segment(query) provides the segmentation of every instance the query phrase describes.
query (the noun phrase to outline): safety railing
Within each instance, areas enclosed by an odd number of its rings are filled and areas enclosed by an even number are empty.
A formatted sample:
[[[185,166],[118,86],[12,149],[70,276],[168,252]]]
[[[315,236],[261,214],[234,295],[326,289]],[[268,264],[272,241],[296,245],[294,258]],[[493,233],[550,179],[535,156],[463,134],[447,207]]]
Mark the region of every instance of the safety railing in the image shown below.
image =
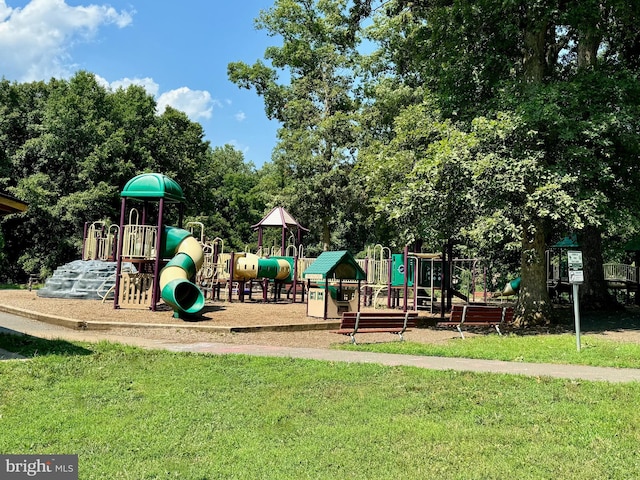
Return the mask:
[[[620,264],[608,263],[603,265],[604,273],[604,279],[607,281],[616,281],[636,283],[638,282],[637,272],[637,268],[632,265]]]

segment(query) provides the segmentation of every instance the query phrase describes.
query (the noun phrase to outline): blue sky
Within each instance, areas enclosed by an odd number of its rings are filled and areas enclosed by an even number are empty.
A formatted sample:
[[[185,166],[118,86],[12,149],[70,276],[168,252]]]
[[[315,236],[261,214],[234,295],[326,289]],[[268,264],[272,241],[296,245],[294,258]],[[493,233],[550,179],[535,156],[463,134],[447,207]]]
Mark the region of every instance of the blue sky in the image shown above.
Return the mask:
[[[277,40],[254,28],[254,20],[262,9],[267,9],[273,4],[273,0],[183,0],[179,2],[152,0],[0,0],[0,72],[6,79],[19,82],[71,77],[78,70],[89,70],[112,89],[134,83],[143,85],[156,99],[161,109],[166,103],[186,112],[191,119],[202,124],[207,138],[214,147],[229,143],[244,153],[246,159],[259,167],[270,158],[275,143],[278,124],[265,118],[263,99],[252,91],[242,90],[226,78],[227,63],[239,60],[251,64],[262,58],[266,47],[279,44]]]

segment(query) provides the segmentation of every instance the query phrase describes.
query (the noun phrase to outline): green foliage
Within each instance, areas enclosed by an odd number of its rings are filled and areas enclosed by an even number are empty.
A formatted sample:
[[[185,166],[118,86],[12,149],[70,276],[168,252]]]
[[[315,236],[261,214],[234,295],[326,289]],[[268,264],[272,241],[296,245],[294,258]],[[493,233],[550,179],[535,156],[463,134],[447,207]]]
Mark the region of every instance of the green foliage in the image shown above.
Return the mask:
[[[16,280],[30,272],[47,271],[79,254],[81,225],[97,218],[118,218],[118,192],[128,179],[140,172],[159,171],[177,180],[188,198],[187,218],[204,222],[209,236],[223,237],[234,250],[256,241],[252,226],[270,206],[283,205],[311,232],[305,240],[310,255],[330,247],[360,251],[365,244],[381,243],[398,249],[411,241],[438,250],[444,240],[455,239],[489,260],[493,272],[522,269],[524,296],[531,305],[546,303],[542,263],[545,244],[572,231],[582,233],[593,250],[603,249],[620,259],[623,243],[638,234],[640,128],[639,40],[633,33],[640,12],[635,2],[605,1],[528,2],[491,0],[444,2],[388,1],[373,8],[369,0],[278,0],[256,18],[256,26],[277,40],[255,64],[229,63],[229,80],[263,97],[266,115],[281,124],[272,161],[258,171],[230,146],[210,148],[200,126],[172,108],[158,116],[154,99],[138,86],[108,92],[89,72],[79,72],[72,79],[22,84],[0,81],[0,187],[31,203],[27,213],[3,219],[4,258],[0,259],[4,279]],[[587,261],[600,263],[601,251],[584,252]]]
[[[257,237],[251,226],[255,224],[262,218],[270,195],[269,189],[260,187],[261,176],[250,163],[245,163],[244,155],[229,145],[214,148],[198,167],[199,171],[192,181],[195,200],[190,219],[202,222],[205,226],[205,230],[210,238],[220,237],[225,241],[225,249],[243,250],[248,243],[257,243]]]
[[[284,183],[278,194],[277,203],[289,208],[300,223],[311,229],[311,236],[305,243],[320,243],[322,248],[345,248],[353,236],[358,236],[357,222],[351,223],[345,220],[345,210],[358,203],[360,191],[350,179],[357,139],[356,118],[358,103],[355,96],[356,40],[348,22],[345,0],[316,1],[277,0],[272,7],[260,13],[255,26],[273,36],[281,36],[283,45],[267,47],[264,57],[272,67],[259,60],[252,66],[238,62],[228,65],[229,78],[242,88],[254,88],[264,99],[267,115],[281,122],[282,126],[278,133],[278,144],[274,151],[273,160]],[[278,78],[278,71],[286,71],[287,81],[282,83]]]
[[[521,248],[524,297],[529,305],[546,303],[543,266],[545,239],[580,230],[586,236],[599,236],[614,230],[618,236],[629,236],[636,231],[633,223],[624,234],[620,219],[629,219],[638,197],[638,138],[638,87],[637,39],[620,32],[638,12],[637,7],[617,2],[528,2],[464,1],[444,3],[397,0],[386,3],[372,14],[373,22],[364,34],[379,46],[362,64],[369,75],[362,91],[371,99],[361,118],[376,133],[363,139],[358,172],[373,183],[368,190],[382,218],[391,216],[403,241],[424,238],[434,245],[448,237],[466,238],[485,255],[506,259],[515,248]],[[371,1],[356,1],[352,13],[352,23],[371,10]],[[589,261],[601,262],[601,252],[584,252]],[[434,126],[447,122],[449,131],[444,137]],[[589,291],[605,291],[604,284],[593,284]],[[588,282],[604,281],[592,274]],[[453,181],[446,183],[450,165]],[[587,242],[597,249],[600,241]],[[421,148],[421,141],[432,149]]]
[[[27,274],[36,273],[44,278],[59,265],[79,257],[84,223],[107,218],[117,223],[119,216],[119,192],[130,178],[142,172],[162,172],[180,184],[188,200],[185,213],[190,216],[212,218],[208,226],[219,236],[232,238],[236,245],[251,234],[249,226],[260,217],[265,205],[253,199],[251,191],[259,177],[252,167],[246,166],[240,153],[238,162],[220,165],[217,174],[221,179],[211,182],[208,168],[214,160],[214,154],[207,143],[201,126],[189,120],[185,113],[169,108],[157,116],[155,100],[138,85],[112,92],[103,88],[89,72],[79,72],[69,80],[52,80],[48,83],[13,84],[5,81],[0,83],[0,182],[2,188],[30,204],[27,212],[2,219],[2,234],[5,239],[0,270],[4,281],[24,281]],[[216,203],[226,202],[228,194],[237,205],[235,211],[217,210]],[[215,202],[218,186],[235,184],[231,191],[223,191],[222,198]],[[221,180],[228,174],[230,180]],[[211,212],[220,212],[217,218]]]

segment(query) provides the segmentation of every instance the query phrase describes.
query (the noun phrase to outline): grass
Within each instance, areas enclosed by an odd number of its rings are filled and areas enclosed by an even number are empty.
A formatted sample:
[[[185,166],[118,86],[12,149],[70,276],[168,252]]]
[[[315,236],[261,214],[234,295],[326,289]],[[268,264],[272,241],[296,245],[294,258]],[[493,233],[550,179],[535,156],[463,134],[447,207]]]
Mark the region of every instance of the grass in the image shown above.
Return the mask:
[[[634,409],[640,402],[640,384],[615,384],[527,378],[516,376],[429,371],[413,368],[237,356],[213,356],[149,351],[104,343],[90,345],[0,336],[0,346],[31,356],[30,361],[0,361],[0,453],[78,453],[81,479],[327,479],[420,479],[429,478],[450,479],[631,478],[640,475],[640,420]]]
[[[519,362],[570,364],[610,367],[640,368],[640,344],[630,342],[610,340],[594,334],[609,331],[640,330],[640,308],[634,306],[625,308],[619,311],[585,312],[582,316],[581,352],[577,351],[574,330],[573,309],[566,305],[556,306],[557,324],[548,330],[552,332],[541,330],[518,330],[502,336],[497,335],[493,329],[476,329],[486,335],[468,336],[463,341],[456,332],[452,329],[452,339],[442,344],[427,344],[411,342],[411,331],[405,335],[407,342],[390,341],[382,343],[367,343],[366,334],[358,337],[359,345],[341,344],[336,348],[377,352],[432,356],[490,359]]]
[[[21,290],[28,289],[28,285],[24,284],[10,284],[0,283],[0,290],[17,290],[15,289]],[[35,290],[36,285],[32,286]]]
[[[500,336],[493,334],[464,338],[454,338],[443,344],[429,344],[410,342],[411,335],[409,331],[406,342],[392,341],[381,343],[361,343],[357,345],[341,344],[338,348],[353,350],[417,355],[487,359],[521,362],[568,364],[615,367],[640,368],[640,345],[632,343],[605,340],[595,336],[581,335],[581,351],[577,352],[575,335],[569,334],[552,335],[548,334],[532,335],[519,335],[511,334]],[[366,336],[361,336],[358,341],[366,342]]]

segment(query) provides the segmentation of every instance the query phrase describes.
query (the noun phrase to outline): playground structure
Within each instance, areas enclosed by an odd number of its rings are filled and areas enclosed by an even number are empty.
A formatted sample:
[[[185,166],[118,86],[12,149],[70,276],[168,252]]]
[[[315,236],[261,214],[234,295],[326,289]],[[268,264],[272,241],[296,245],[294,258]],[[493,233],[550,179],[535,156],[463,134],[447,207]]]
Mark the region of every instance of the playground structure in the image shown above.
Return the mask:
[[[204,297],[198,286],[191,281],[203,264],[204,254],[200,243],[193,237],[191,232],[181,228],[182,224],[184,195],[180,187],[176,182],[162,174],[152,173],[137,176],[128,181],[120,195],[122,199],[116,262],[117,266],[114,301],[114,308],[148,308],[155,311],[161,299],[173,308],[176,317],[197,315],[204,306]],[[163,224],[166,209],[172,205],[178,206],[179,212],[178,227],[169,227]],[[143,203],[141,219],[137,209],[132,209],[129,214],[129,222],[125,224],[127,200],[136,200]],[[122,266],[125,261],[136,265],[137,273],[124,272]],[[156,213],[157,225],[145,224],[152,213]],[[151,205],[157,203],[157,212],[152,212]],[[160,265],[167,263],[162,269]]]
[[[640,295],[637,294],[640,290],[640,238],[635,238],[625,244],[624,249],[627,253],[628,259],[631,263],[605,263],[603,266],[604,276],[609,288],[615,291],[625,291],[625,303],[630,304],[640,305]],[[633,301],[631,301],[631,295],[633,292]]]
[[[97,221],[90,224],[85,224],[83,237],[84,239],[83,243],[82,260],[91,260],[114,261],[116,254],[116,240],[119,234],[119,229],[118,225],[113,224],[109,226],[103,221]]]
[[[406,247],[404,253],[392,253],[389,248],[378,245],[368,249],[366,258],[357,261],[366,274],[363,299],[365,305],[380,306],[380,297],[386,297],[386,308],[398,308],[403,298],[403,309],[427,310],[431,313],[449,311],[454,297],[469,303],[487,302],[486,269],[482,267],[480,259],[453,257],[452,245],[447,244],[441,253],[432,253],[410,252]]]
[[[379,306],[379,297],[386,296],[386,308],[427,309],[432,313],[449,311],[454,297],[466,302],[486,301],[486,282],[486,274],[476,259],[453,258],[453,247],[449,242],[441,253],[409,253],[408,248],[402,253],[392,253],[389,248],[378,245],[368,250],[366,258],[356,260],[349,254],[345,264],[355,265],[356,276],[351,278],[335,271],[330,272],[331,278],[321,275],[320,282],[304,275],[318,259],[305,257],[301,237],[306,230],[282,207],[274,208],[252,228],[258,231],[258,247],[256,252],[226,252],[222,238],[206,239],[203,223],[191,222],[182,229],[184,195],[180,186],[166,176],[156,173],[139,175],[128,182],[121,193],[122,202],[119,226],[100,221],[85,227],[83,259],[115,260],[117,267],[114,289],[114,308],[148,308],[155,311],[161,299],[174,309],[174,316],[192,316],[202,310],[206,298],[230,301],[252,299],[257,291],[262,302],[282,300],[285,287],[288,301],[305,301],[305,294],[313,292],[313,299],[306,298],[308,302],[329,298],[332,311],[323,306],[322,317],[360,309],[360,304]],[[281,230],[280,245],[263,246],[263,228],[277,228]],[[173,206],[178,207],[178,227],[167,227],[163,221],[165,210]],[[134,208],[127,210],[127,202],[139,202]],[[133,268],[121,268],[127,261]],[[156,220],[155,224],[147,224],[150,218]],[[330,294],[323,296],[319,289]]]
[[[288,300],[295,302],[307,298],[308,306],[322,299],[322,318],[334,318],[344,311],[359,311],[361,304],[382,306],[381,297],[386,297],[386,308],[427,309],[432,313],[449,311],[454,296],[464,301],[475,302],[480,298],[486,302],[486,287],[478,291],[477,287],[486,283],[486,273],[480,268],[478,259],[453,258],[451,244],[444,248],[442,253],[410,253],[406,247],[404,253],[392,253],[389,248],[377,245],[369,249],[365,258],[356,260],[347,252],[324,252],[341,256],[342,262],[353,266],[351,273],[356,272],[353,279],[337,271],[323,272],[317,280],[312,273],[318,259],[305,257],[301,237],[306,230],[282,206],[273,209],[253,228],[259,232],[257,252],[225,252],[224,240],[220,238],[207,239],[202,222],[191,222],[181,229],[183,192],[175,182],[161,174],[143,174],[129,181],[121,194],[122,200],[120,224],[108,226],[103,220],[85,227],[83,258],[107,259],[115,256],[117,266],[129,261],[131,269],[119,268],[116,274],[114,308],[148,308],[154,311],[161,299],[173,308],[175,316],[188,316],[196,314],[202,309],[206,298],[230,301],[259,300],[265,302],[282,300],[284,288]],[[172,205],[179,207],[179,227],[163,226],[163,211]],[[263,246],[263,228],[281,228],[280,245]],[[127,212],[127,200],[142,202],[142,210],[138,205]],[[147,225],[147,218],[157,218],[156,225]],[[317,315],[317,307],[310,307],[311,316]],[[157,203],[157,214],[150,208]]]
[[[567,257],[567,250],[580,250],[581,246],[578,241],[576,235],[568,235],[561,240],[547,249],[545,253],[547,289],[552,300],[561,302],[561,295],[565,294],[570,298],[572,294],[572,289],[569,279],[569,273]],[[634,293],[634,303],[640,306],[640,297],[637,293],[640,285],[640,239],[629,241],[625,246],[625,251],[632,256],[632,263],[616,263],[612,262],[603,264],[603,277],[608,289],[616,292],[625,291],[625,303],[630,303],[631,294]],[[499,296],[506,297],[518,295],[522,278],[517,277],[506,284]]]
[[[282,300],[283,289],[287,288],[287,299],[291,297],[293,302],[297,302],[299,293],[303,302],[306,288],[301,280],[301,273],[310,263],[309,259],[304,258],[304,249],[301,243],[302,232],[309,230],[301,226],[283,207],[274,207],[260,222],[252,226],[258,233],[258,247],[256,253],[251,253],[247,247],[244,252],[224,252],[224,240],[219,238],[209,241],[205,239],[202,223],[187,224],[193,230],[195,226],[200,228],[200,242],[204,251],[203,265],[196,275],[197,282],[204,292],[213,299],[233,301],[235,295],[239,301],[253,298],[254,291],[258,289],[264,302]],[[281,231],[281,245],[268,248],[262,244],[263,228],[278,227]]]
[[[85,226],[82,257],[84,261],[114,259],[118,269],[114,275],[114,284],[103,298],[114,292],[114,308],[156,309],[161,299],[173,308],[175,316],[192,316],[202,309],[207,294],[214,298],[232,301],[235,295],[242,302],[248,296],[250,300],[255,287],[262,289],[262,301],[280,300],[283,288],[288,286],[287,299],[291,295],[295,303],[299,294],[304,302],[305,286],[299,275],[314,259],[304,259],[300,238],[304,228],[282,207],[275,208],[254,226],[260,236],[257,255],[248,251],[228,253],[224,251],[224,242],[221,238],[207,239],[204,233],[204,225],[199,222],[188,222],[185,229],[163,225],[164,212],[171,204],[179,207],[179,224],[182,225],[182,205],[184,198],[181,188],[172,179],[156,173],[139,175],[128,182],[121,193],[122,202],[120,224],[107,227],[107,222],[99,221]],[[262,245],[262,228],[276,226],[282,228],[282,245],[267,248]],[[138,204],[127,212],[127,200],[142,202],[142,210]],[[155,225],[146,224],[149,217],[158,218]],[[269,299],[268,288],[272,287],[273,296]],[[297,228],[297,240],[291,230]],[[157,203],[157,209],[150,208]]]
[[[581,248],[575,235],[568,235],[555,244],[550,246],[545,252],[545,256],[547,276],[547,289],[552,299],[559,299],[562,293],[570,294],[572,289],[569,280],[568,265],[566,260],[567,250],[575,250]]]
[[[360,311],[360,300],[361,282],[366,279],[366,274],[348,251],[328,251],[322,253],[316,260],[303,274],[308,283],[307,316],[325,318],[339,318],[343,313]]]
[[[501,293],[488,295],[486,269],[478,258],[458,258],[453,256],[453,244],[447,243],[439,253],[412,252],[394,253],[387,247],[377,245],[368,248],[365,258],[353,260],[363,272],[363,278],[321,278],[317,281],[304,275],[318,259],[305,257],[300,235],[306,231],[283,207],[275,207],[253,228],[258,231],[258,247],[256,251],[226,252],[223,238],[205,238],[204,225],[198,222],[187,223],[186,230],[164,227],[158,240],[158,226],[145,225],[145,207],[152,197],[141,195],[146,203],[141,215],[135,208],[130,211],[128,225],[109,225],[105,222],[97,222],[85,228],[83,258],[107,260],[117,257],[132,262],[133,269],[119,273],[117,308],[152,308],[161,298],[179,314],[188,313],[181,300],[185,296],[200,307],[200,297],[230,301],[258,300],[265,302],[282,300],[285,288],[287,300],[298,301],[298,296],[309,304],[329,298],[328,306],[322,306],[322,316],[333,318],[341,312],[359,310],[361,305],[409,310],[426,310],[443,315],[451,309],[453,303],[482,304],[518,295],[520,286],[520,277],[508,281]],[[570,289],[564,250],[580,248],[574,237],[567,237],[547,250],[547,285],[553,298]],[[626,248],[637,256],[633,264],[609,263],[603,266],[605,278],[610,288],[619,290],[626,289],[627,297],[638,290],[640,246]],[[263,228],[281,228],[280,245],[263,246]],[[170,262],[156,277],[156,269],[149,266],[157,259],[155,251],[160,251],[161,263]],[[114,254],[120,230],[122,234],[121,254]],[[182,197],[172,198],[164,201],[178,204]],[[159,291],[154,298],[153,294],[156,283]]]
[[[360,304],[391,308],[424,309],[431,313],[449,311],[454,297],[466,302],[487,302],[486,272],[479,259],[453,258],[452,246],[441,253],[392,253],[388,247],[377,245],[368,249],[365,258],[352,260],[362,271],[362,278],[331,277],[329,288],[332,301],[344,302],[336,292],[352,292],[346,295],[350,311],[358,309]],[[286,230],[282,225],[299,227],[298,222],[280,207],[270,211],[256,227],[272,222],[269,226],[282,228],[281,245],[268,248],[261,244],[262,236],[259,231],[259,245],[256,255],[248,251],[224,253],[224,242],[218,238],[210,243],[203,240],[204,259],[203,268],[197,275],[198,283],[210,298],[231,301],[236,298],[240,301],[253,300],[256,291],[260,300],[265,301],[281,300],[282,288],[288,288],[287,298],[297,302],[297,292],[301,292],[301,299],[312,303],[321,295],[315,290],[311,299],[312,289],[327,289],[325,285],[319,285],[316,281],[326,282],[326,277],[305,276],[309,269],[313,272],[318,258],[305,258],[303,247],[291,233],[286,244]],[[344,310],[344,305],[340,308],[335,304],[329,316]],[[353,298],[358,298],[358,304],[350,304]],[[298,228],[298,236],[301,231],[306,229]],[[409,272],[405,282],[405,271]]]
[[[332,318],[344,311],[356,311],[362,305],[391,308],[418,309],[444,313],[450,309],[454,297],[469,303],[487,302],[486,271],[478,259],[454,258],[450,248],[442,253],[392,253],[388,247],[377,245],[368,249],[366,257],[352,261],[362,273],[355,277],[335,276],[335,272],[315,274],[318,260],[326,254],[342,256],[345,252],[325,252],[318,258],[305,258],[303,246],[290,234],[287,243],[267,248],[260,244],[256,252],[224,252],[224,241],[218,238],[211,242],[206,241],[201,233],[204,255],[203,267],[196,275],[197,283],[209,298],[232,301],[236,298],[241,301],[258,299],[265,302],[282,300],[281,290],[288,287],[287,298],[295,302],[298,290],[304,302],[306,293],[308,305],[327,299],[328,305],[321,308],[321,315],[317,315],[319,307],[309,307],[310,315]],[[274,211],[282,218],[288,218],[289,225],[300,226],[284,209],[278,208],[271,211],[263,220],[274,217]],[[285,241],[285,228],[281,240]],[[197,223],[196,227],[202,229],[202,225]],[[275,223],[269,226],[283,226]],[[326,298],[324,291],[330,291]]]
[[[96,260],[75,260],[59,267],[54,271],[53,275],[46,279],[44,287],[37,290],[37,296],[45,298],[58,298],[103,300],[113,293],[115,281],[116,266],[115,262]],[[129,273],[135,273],[135,267],[127,263],[122,266],[123,271]]]

